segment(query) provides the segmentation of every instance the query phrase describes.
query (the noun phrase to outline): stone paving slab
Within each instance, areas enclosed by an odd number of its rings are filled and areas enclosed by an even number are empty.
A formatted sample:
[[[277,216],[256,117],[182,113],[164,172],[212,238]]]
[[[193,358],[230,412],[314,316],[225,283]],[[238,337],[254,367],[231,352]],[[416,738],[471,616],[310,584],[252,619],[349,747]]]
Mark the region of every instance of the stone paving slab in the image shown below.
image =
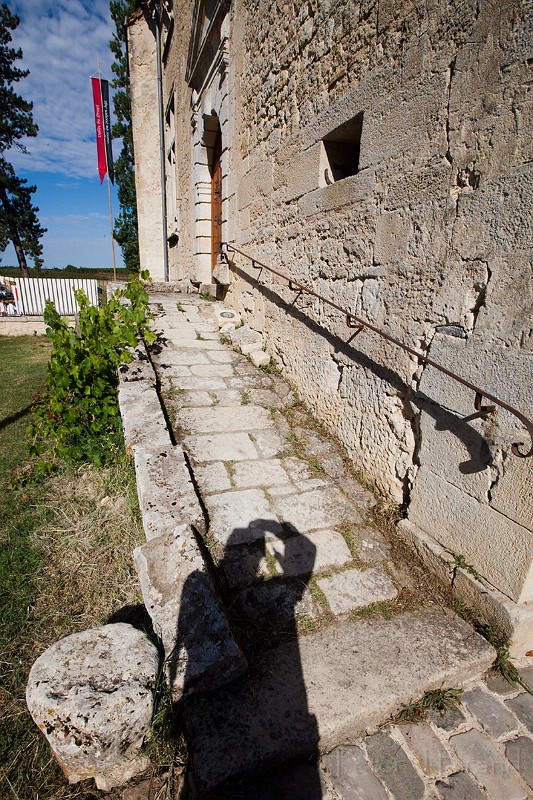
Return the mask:
[[[280,517],[284,521],[291,524],[299,533],[331,527],[341,523],[348,518],[355,524],[363,522],[361,516],[338,490],[333,487],[327,487],[305,492],[295,497],[277,499],[275,505],[276,510]]]
[[[407,744],[408,748],[414,755],[424,774],[431,777],[438,777],[444,774],[449,774],[453,768],[453,759],[439,738],[433,731],[428,723],[419,723],[403,726],[401,732]]]
[[[256,430],[249,435],[253,440],[256,447],[261,457],[265,459],[270,459],[278,456],[283,450],[286,445],[284,438],[274,430],[268,429]]]
[[[269,568],[268,563],[264,554],[264,549],[257,544],[252,543],[249,547],[227,547],[224,553],[224,557],[219,567],[228,585],[231,589],[248,585],[252,583],[261,577],[265,577],[269,575]]]
[[[527,693],[523,693],[513,699],[507,700],[506,704],[515,714],[530,733],[533,733],[533,696]]]
[[[191,373],[196,376],[214,377],[231,377],[233,373],[231,364],[215,364],[210,363],[206,364],[191,365]]]
[[[196,465],[194,470],[196,479],[202,487],[202,494],[207,495],[217,493],[232,489],[232,482],[227,468],[224,462],[216,461]],[[244,462],[247,463],[256,463],[254,462]]]
[[[182,346],[187,350],[210,351],[227,351],[227,347],[218,340],[210,340],[194,338],[184,340],[180,332],[176,331],[173,332],[164,330],[169,342],[174,350]],[[159,356],[154,354],[153,359],[157,363],[162,356],[164,362],[165,356],[172,348],[165,348]]]
[[[233,545],[245,543],[259,539],[263,539],[270,534],[278,534],[283,531],[276,515],[272,512],[269,500],[265,492],[259,489],[247,489],[238,491],[227,492],[209,497],[210,532],[220,543]]]
[[[475,785],[470,777],[465,772],[459,772],[449,776],[445,781],[438,781],[436,785],[442,800],[487,800],[487,795],[483,792]]]
[[[294,642],[287,642],[266,653],[252,674],[237,684],[229,685],[208,698],[190,698],[185,709],[186,723],[193,756],[194,771],[202,786],[213,786],[234,774],[285,760],[320,749],[328,751],[340,741],[348,741],[368,726],[380,722],[403,703],[429,689],[442,685],[443,680],[456,684],[486,668],[493,659],[493,649],[467,625],[452,615],[435,608],[422,610],[418,615],[406,613],[391,620],[344,622]]]
[[[364,528],[359,528],[354,534],[359,545],[360,556],[364,561],[372,563],[378,563],[385,560],[389,557],[390,549],[383,535],[378,531],[374,529]]]
[[[242,406],[242,392],[238,390],[227,389],[209,394],[211,398],[214,406],[232,406],[236,416],[239,412],[238,407]]]
[[[470,712],[474,715],[488,734],[495,739],[499,739],[517,731],[518,725],[516,717],[507,710],[503,704],[491,696],[488,692],[484,692],[481,688],[477,687],[465,693],[462,697],[462,701]]]
[[[218,403],[215,407],[198,409],[185,409],[178,414],[178,418],[180,425],[187,428],[196,433],[234,433],[242,431],[252,431],[271,427],[271,418],[267,411],[261,407],[251,405],[232,407],[218,406]]]
[[[205,351],[191,350],[184,348],[178,350],[166,348],[158,360],[159,366],[164,368],[168,366],[186,366],[207,364],[211,363],[210,359]]]
[[[389,800],[382,783],[378,779],[367,762],[360,747],[354,746],[341,746],[325,757],[324,761],[331,777],[334,789],[339,793],[344,800]]]
[[[508,742],[505,749],[505,753],[509,761],[533,791],[533,740],[524,736],[522,736]]]
[[[380,732],[364,739],[364,743],[372,766],[376,774],[391,793],[395,800],[423,800],[425,793],[425,784],[401,747],[387,732]]]
[[[277,459],[263,459],[258,461],[244,462],[237,462],[234,466],[234,472],[232,477],[234,484],[237,488],[248,488],[266,486],[269,490],[273,487],[280,485],[287,484],[288,480],[288,476],[282,465],[281,461]]]
[[[321,612],[308,589],[301,585],[284,585],[277,583],[270,585],[265,582],[239,593],[234,605],[235,612],[241,615],[250,623],[266,633],[273,633],[283,631],[296,637],[298,620],[304,617],[308,620],[316,620]]]
[[[206,391],[210,392],[225,389],[226,384],[222,378],[215,376],[197,376],[193,375],[185,376],[179,376],[179,388],[187,390]]]
[[[388,575],[379,567],[363,570],[352,569],[318,580],[318,585],[324,594],[333,613],[340,614],[375,603],[395,599],[398,592]]]
[[[490,740],[478,731],[474,729],[451,737],[450,743],[460,758],[477,781],[485,790],[490,800],[527,800],[527,792],[514,775],[514,771],[509,762],[501,756]]]
[[[244,461],[260,458],[255,446],[248,434],[249,433],[228,433],[197,435],[186,435],[183,440],[183,444],[194,460],[199,463],[205,462]]]
[[[212,394],[206,391],[184,390],[179,390],[179,394],[178,398],[167,398],[166,402],[167,406],[172,405],[182,408],[191,407],[195,408],[201,406],[209,406],[213,405],[213,399]]]
[[[267,550],[275,559],[275,571],[279,574],[289,578],[311,572],[316,573],[322,570],[337,566],[341,566],[352,561],[352,555],[342,535],[336,531],[330,529],[312,532],[284,539],[276,538],[266,543]]]

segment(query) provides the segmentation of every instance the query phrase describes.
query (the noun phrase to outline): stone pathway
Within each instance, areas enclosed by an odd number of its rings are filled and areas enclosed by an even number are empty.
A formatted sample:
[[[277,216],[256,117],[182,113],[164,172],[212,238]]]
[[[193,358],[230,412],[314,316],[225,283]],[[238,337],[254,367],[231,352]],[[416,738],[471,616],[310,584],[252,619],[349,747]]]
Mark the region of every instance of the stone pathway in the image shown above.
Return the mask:
[[[150,296],[163,344],[152,355],[166,412],[173,428],[177,453],[184,451],[206,518],[202,533],[209,570],[236,639],[248,663],[246,674],[209,694],[205,680],[201,691],[182,700],[192,771],[191,796],[219,798],[289,798],[355,800],[426,798],[502,800],[531,797],[532,697],[522,694],[502,700],[495,686],[477,683],[466,695],[462,716],[433,717],[421,725],[377,728],[394,711],[431,688],[462,685],[478,678],[495,657],[490,647],[461,620],[431,602],[414,602],[419,589],[413,577],[391,560],[388,544],[367,516],[375,500],[347,471],[341,452],[304,411],[288,384],[279,376],[258,369],[221,339],[214,304],[189,296],[161,293]],[[160,432],[147,406],[145,430]],[[155,536],[153,514],[144,525]],[[144,458],[141,445],[135,455],[139,468]],[[252,776],[265,768],[267,774],[258,783]],[[131,442],[141,436],[140,429],[129,433]],[[361,740],[361,731],[377,731]],[[387,610],[389,619],[375,613]]]

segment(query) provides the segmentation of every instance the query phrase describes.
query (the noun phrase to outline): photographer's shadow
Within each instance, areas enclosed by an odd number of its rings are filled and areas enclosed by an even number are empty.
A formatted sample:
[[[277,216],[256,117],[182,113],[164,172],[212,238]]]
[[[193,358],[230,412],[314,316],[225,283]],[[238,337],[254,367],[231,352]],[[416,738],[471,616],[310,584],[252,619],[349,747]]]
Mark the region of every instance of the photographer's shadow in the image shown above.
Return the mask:
[[[299,650],[297,612],[309,599],[307,590],[315,561],[316,547],[292,526],[257,519],[244,528],[234,529],[229,537],[218,570],[235,634],[248,660],[249,670],[245,676],[211,692],[202,678],[201,689],[197,682],[197,663],[187,662],[184,680],[184,718],[190,754],[191,775],[197,796],[221,799],[237,797],[252,800],[317,800],[323,797],[318,766],[318,724],[315,716],[309,712],[306,687]],[[198,596],[197,581],[193,573],[185,584],[181,605],[184,614],[190,615]],[[178,628],[179,650],[193,653],[197,644],[187,640],[190,626],[181,613]],[[267,563],[275,567],[275,577],[265,575]],[[238,584],[246,588],[233,588]]]

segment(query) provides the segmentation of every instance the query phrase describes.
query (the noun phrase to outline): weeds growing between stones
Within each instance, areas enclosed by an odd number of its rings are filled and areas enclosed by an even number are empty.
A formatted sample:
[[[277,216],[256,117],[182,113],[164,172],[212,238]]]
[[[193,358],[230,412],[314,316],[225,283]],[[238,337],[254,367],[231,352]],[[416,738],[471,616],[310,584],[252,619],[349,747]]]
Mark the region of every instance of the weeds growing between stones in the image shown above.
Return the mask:
[[[396,724],[414,723],[422,721],[426,719],[428,712],[435,711],[443,715],[451,708],[460,703],[462,689],[448,688],[442,688],[426,692],[423,697],[416,701],[412,701],[401,707],[399,711],[388,720],[382,727],[391,723]]]

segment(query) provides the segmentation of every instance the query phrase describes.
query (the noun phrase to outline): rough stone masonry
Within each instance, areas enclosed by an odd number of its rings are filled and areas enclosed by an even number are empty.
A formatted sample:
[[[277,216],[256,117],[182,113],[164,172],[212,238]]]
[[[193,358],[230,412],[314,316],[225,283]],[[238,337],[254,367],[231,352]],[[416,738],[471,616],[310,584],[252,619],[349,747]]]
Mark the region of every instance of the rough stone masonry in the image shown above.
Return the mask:
[[[529,443],[526,431],[504,410],[474,420],[474,394],[367,331],[356,335],[344,318],[317,300],[290,290],[286,283],[237,255],[223,271],[214,241],[230,242],[532,416],[531,254],[533,163],[531,131],[532,5],[522,1],[391,0],[269,0],[202,3],[177,0],[157,18],[161,29],[168,241],[159,236],[161,199],[154,22],[139,12],[130,19],[129,36],[141,260],[157,279],[163,279],[163,248],[167,250],[170,278],[188,289],[215,285],[215,276],[226,274],[219,289],[248,325],[265,336],[267,345],[312,411],[340,438],[354,462],[394,501],[407,503],[409,534],[431,558],[442,549],[460,557],[500,593],[508,628],[523,655],[533,632],[528,603],[533,599],[532,461],[511,455],[512,442]]]

